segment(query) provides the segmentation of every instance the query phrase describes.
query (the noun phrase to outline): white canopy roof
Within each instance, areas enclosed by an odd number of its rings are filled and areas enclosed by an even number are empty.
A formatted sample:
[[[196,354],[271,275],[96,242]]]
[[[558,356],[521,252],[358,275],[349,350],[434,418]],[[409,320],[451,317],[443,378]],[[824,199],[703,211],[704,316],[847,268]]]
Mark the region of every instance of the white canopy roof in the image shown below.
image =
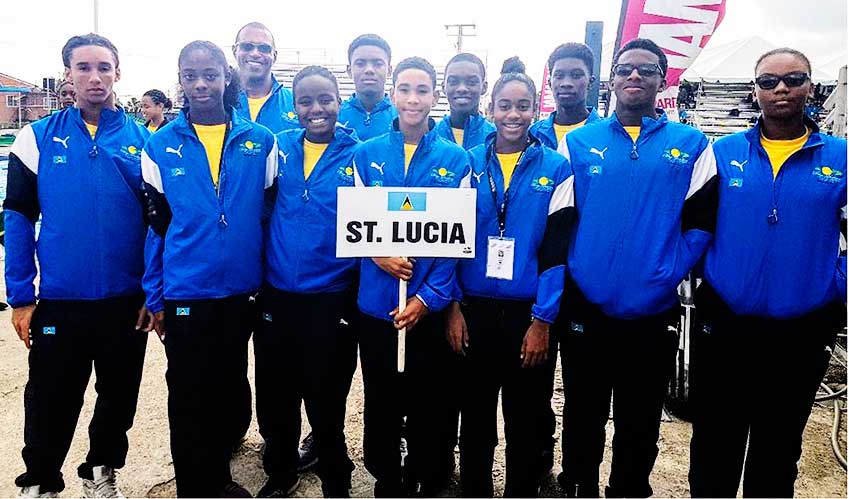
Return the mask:
[[[754,79],[754,64],[762,54],[779,47],[757,36],[742,39],[716,46],[709,44],[698,56],[694,62],[683,75],[682,79],[693,81],[699,80],[728,82],[735,81],[750,81]],[[813,68],[812,80],[817,81],[833,81],[837,79],[837,75],[830,75],[819,69]]]

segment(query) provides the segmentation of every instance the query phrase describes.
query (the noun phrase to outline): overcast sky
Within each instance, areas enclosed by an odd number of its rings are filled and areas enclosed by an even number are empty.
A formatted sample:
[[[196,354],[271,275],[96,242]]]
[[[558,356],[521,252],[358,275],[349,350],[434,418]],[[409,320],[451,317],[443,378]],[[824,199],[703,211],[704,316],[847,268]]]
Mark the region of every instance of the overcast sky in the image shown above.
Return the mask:
[[[622,0],[501,1],[487,2],[448,0],[429,0],[422,2],[351,0],[340,2],[308,0],[246,0],[191,2],[168,0],[99,0],[100,33],[112,40],[119,49],[123,78],[115,87],[119,95],[138,95],[151,88],[169,89],[174,87],[178,52],[187,42],[202,38],[229,48],[239,27],[250,21],[262,21],[274,32],[280,53],[279,62],[295,62],[297,48],[303,63],[321,54],[328,62],[345,63],[347,44],[360,33],[375,32],[387,39],[392,46],[394,62],[411,55],[424,56],[440,66],[452,55],[454,39],[448,36],[444,24],[476,23],[476,36],[464,40],[464,48],[485,57],[492,82],[505,58],[517,54],[527,65],[529,74],[539,83],[547,56],[556,45],[569,41],[583,41],[585,21],[604,21],[604,44],[614,42]],[[808,54],[816,66],[829,61],[824,70],[834,75],[847,58],[847,0],[727,0],[727,14],[708,47],[756,35],[774,44],[795,47]],[[62,74],[60,49],[69,36],[93,31],[93,0],[4,0],[0,24],[0,71],[39,84],[42,77]]]

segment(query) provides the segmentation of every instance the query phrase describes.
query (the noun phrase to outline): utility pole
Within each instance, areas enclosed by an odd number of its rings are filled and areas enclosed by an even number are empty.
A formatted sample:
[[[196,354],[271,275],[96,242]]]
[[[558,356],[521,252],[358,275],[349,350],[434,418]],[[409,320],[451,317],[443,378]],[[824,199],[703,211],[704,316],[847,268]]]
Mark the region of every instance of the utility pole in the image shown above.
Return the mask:
[[[457,53],[463,52],[462,51],[463,38],[467,36],[477,36],[474,32],[476,25],[474,24],[450,24],[444,26],[448,32],[447,36],[454,36],[457,40],[455,44]],[[471,28],[472,32],[466,32],[464,28]]]
[[[99,29],[99,4],[98,0],[93,0],[93,16],[94,22],[93,26],[94,28],[93,32],[98,35]]]

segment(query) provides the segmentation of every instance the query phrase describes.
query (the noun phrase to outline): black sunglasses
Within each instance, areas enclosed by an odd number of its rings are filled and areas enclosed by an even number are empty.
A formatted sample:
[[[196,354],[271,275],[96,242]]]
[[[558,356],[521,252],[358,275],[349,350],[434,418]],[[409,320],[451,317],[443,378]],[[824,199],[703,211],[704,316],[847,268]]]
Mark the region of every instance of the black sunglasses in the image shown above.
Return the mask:
[[[241,42],[237,44],[237,47],[243,51],[248,52],[252,52],[255,48],[261,53],[266,54],[270,54],[273,52],[274,48],[269,44],[264,43],[256,44],[249,42]]]
[[[656,75],[663,76],[663,69],[657,64],[642,64],[638,65],[628,64],[617,64],[613,66],[612,72],[617,76],[624,77],[629,77],[636,68],[640,77],[651,77]]]
[[[798,87],[802,85],[811,78],[808,74],[801,72],[793,72],[782,76],[771,74],[764,74],[756,77],[755,82],[761,90],[770,90],[776,88],[781,80],[788,88]]]

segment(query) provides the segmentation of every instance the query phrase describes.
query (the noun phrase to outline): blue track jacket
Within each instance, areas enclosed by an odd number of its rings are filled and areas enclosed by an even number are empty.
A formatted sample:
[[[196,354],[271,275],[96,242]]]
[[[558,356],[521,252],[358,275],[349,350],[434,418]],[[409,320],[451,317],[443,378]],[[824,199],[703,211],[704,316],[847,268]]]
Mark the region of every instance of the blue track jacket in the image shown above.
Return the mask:
[[[539,120],[529,127],[529,133],[538,139],[544,146],[557,150],[559,146],[554,128],[554,122],[557,112],[552,112],[547,118]],[[591,124],[602,119],[598,114],[595,108],[590,108],[588,117],[586,119],[585,125]]]
[[[278,134],[278,192],[271,217],[268,242],[266,246],[266,281],[276,288],[284,291],[298,293],[320,293],[341,291],[349,288],[353,281],[358,260],[349,258],[336,258],[337,187],[354,185],[353,154],[359,143],[353,130],[337,125],[334,137],[306,181],[303,174],[303,151],[304,129],[292,130]]]
[[[377,103],[371,112],[366,111],[359,99],[354,93],[349,99],[343,101],[337,120],[345,127],[354,129],[359,140],[364,141],[377,137],[391,131],[393,121],[398,115],[397,111],[390,101],[389,97],[385,94],[383,99]]]
[[[484,143],[487,136],[496,130],[495,125],[479,114],[475,114],[470,116],[465,122],[464,127],[463,143],[458,145],[462,146],[464,149],[469,150]],[[451,125],[450,114],[446,114],[438,124],[435,129],[439,136],[449,141],[454,143],[455,139]]]
[[[272,74],[272,89],[268,99],[259,110],[255,122],[264,126],[275,133],[300,127],[295,111],[292,91],[282,86]],[[243,89],[239,96],[239,105],[236,109],[239,116],[247,121],[251,120],[247,94]]]
[[[213,299],[253,292],[259,288],[262,280],[263,218],[265,191],[276,184],[278,153],[274,136],[264,127],[243,119],[233,111],[222,152],[218,188],[213,183],[205,150],[184,112],[150,138],[142,154],[142,168],[146,191],[153,199],[159,218],[152,219],[145,249],[146,270],[143,283],[149,311],[156,312],[163,310],[163,299],[176,300]]]
[[[566,136],[559,151],[570,159],[575,177],[575,195],[578,220],[574,237],[569,248],[569,271],[572,278],[589,301],[597,305],[609,316],[620,319],[632,319],[659,314],[673,307],[677,301],[676,287],[703,254],[712,237],[716,219],[717,189],[716,166],[713,151],[705,136],[696,129],[682,124],[669,122],[662,111],[658,119],[643,118],[641,132],[635,144],[615,115],[574,130]]]
[[[141,182],[140,153],[150,131],[137,124],[120,109],[102,111],[94,140],[90,135],[77,108],[68,108],[24,127],[18,134],[12,147],[8,165],[7,194],[4,204],[6,256],[5,273],[8,303],[15,308],[35,303],[36,253],[40,271],[39,298],[58,300],[94,300],[140,293],[144,265],[143,254],[146,226],[137,190]],[[35,226],[40,214],[42,218],[40,231],[36,242]]]
[[[564,283],[568,241],[575,213],[572,172],[569,162],[555,151],[544,146],[532,137],[513,173],[508,191],[504,193],[504,179],[495,150],[496,131],[488,136],[486,143],[471,149],[472,185],[477,190],[476,237],[476,257],[471,260],[461,259],[458,265],[458,281],[462,294],[495,299],[533,301],[532,316],[551,324],[558,314]],[[515,239],[513,280],[505,280],[486,277],[488,237],[500,235],[498,209],[507,194],[504,237]],[[491,175],[496,188],[496,200],[490,183]]]
[[[412,158],[406,176],[404,166],[403,134],[398,130],[398,119],[393,122],[393,131],[360,144],[354,156],[355,186],[376,186],[443,187],[447,188],[470,187],[471,172],[467,152],[455,144],[438,137],[434,130],[434,121],[430,120],[431,131],[422,138]],[[417,258],[414,266],[413,277],[408,283],[408,297],[417,296],[432,312],[441,310],[449,304],[455,284],[455,273],[456,259],[436,258]],[[361,262],[361,267],[358,303],[361,312],[382,320],[393,321],[389,313],[398,306],[398,280],[386,273],[369,258],[363,258]]]
[[[813,121],[807,119],[807,126],[813,131],[804,147],[785,162],[775,179],[769,159],[760,142],[761,122],[752,129],[719,139],[713,146],[718,166],[719,205],[715,240],[708,250],[705,262],[705,278],[729,307],[737,314],[783,319],[800,316],[833,302],[846,300],[847,254],[839,255],[839,239],[842,224],[846,228],[847,182],[847,141],[821,134]]]

